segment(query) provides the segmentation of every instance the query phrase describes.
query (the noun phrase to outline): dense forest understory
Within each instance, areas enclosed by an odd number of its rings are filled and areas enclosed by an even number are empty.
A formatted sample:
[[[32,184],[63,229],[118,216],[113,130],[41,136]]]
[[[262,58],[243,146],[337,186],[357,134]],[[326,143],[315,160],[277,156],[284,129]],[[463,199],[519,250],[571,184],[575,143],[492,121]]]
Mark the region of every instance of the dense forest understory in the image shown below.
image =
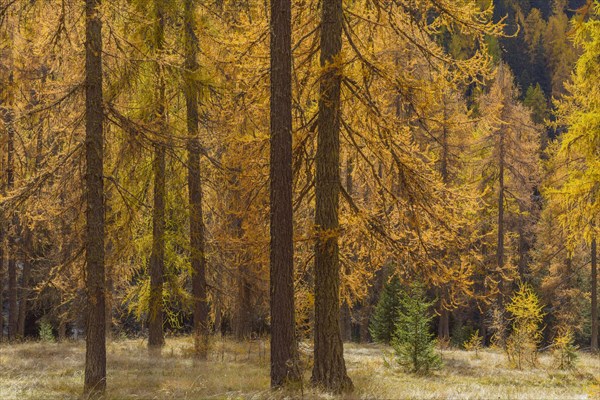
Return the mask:
[[[600,395],[600,370],[597,241],[600,223],[600,1],[587,0],[0,0],[0,398],[233,398],[237,397],[460,398],[592,398]]]

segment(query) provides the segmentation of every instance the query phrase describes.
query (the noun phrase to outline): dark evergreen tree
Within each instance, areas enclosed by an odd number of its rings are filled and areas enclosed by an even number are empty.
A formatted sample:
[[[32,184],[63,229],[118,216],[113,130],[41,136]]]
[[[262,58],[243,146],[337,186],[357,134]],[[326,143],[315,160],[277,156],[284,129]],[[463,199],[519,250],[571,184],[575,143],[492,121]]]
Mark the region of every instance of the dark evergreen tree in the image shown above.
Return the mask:
[[[398,320],[400,303],[401,289],[401,283],[395,275],[385,286],[381,293],[380,297],[371,320],[369,330],[372,337],[375,342],[390,344],[394,336]]]
[[[398,364],[410,371],[416,373],[426,373],[441,366],[441,360],[435,349],[435,342],[434,335],[430,330],[433,314],[429,311],[435,302],[427,300],[424,289],[420,284],[415,284],[407,291],[402,293],[400,297],[400,305],[393,342]]]

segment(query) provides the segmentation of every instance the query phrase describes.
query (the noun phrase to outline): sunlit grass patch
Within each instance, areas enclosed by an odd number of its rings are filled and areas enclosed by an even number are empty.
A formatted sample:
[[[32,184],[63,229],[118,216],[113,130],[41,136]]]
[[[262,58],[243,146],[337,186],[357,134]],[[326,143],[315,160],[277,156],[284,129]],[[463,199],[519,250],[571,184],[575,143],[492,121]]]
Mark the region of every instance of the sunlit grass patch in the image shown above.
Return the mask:
[[[551,355],[542,354],[537,368],[520,370],[510,368],[505,356],[499,351],[482,350],[478,359],[470,352],[448,349],[441,352],[445,367],[427,376],[420,376],[406,373],[395,366],[392,348],[371,344],[345,344],[345,356],[349,373],[356,386],[355,394],[344,396],[350,399],[517,399],[590,399],[599,392],[600,372],[600,357],[581,353],[577,369],[564,372],[553,367]],[[211,342],[211,350],[208,361],[196,361],[193,356],[193,340],[188,337],[168,338],[160,358],[150,357],[143,339],[116,340],[107,345],[108,369],[108,399],[253,399],[314,398],[327,399],[336,397],[311,389],[308,385],[310,374],[310,343],[302,343],[304,374],[304,384],[291,391],[270,391],[269,386],[269,354],[267,341],[238,342],[228,339],[214,338]],[[20,399],[78,399],[83,385],[84,342],[48,343],[29,342],[9,345],[3,343],[0,352],[0,398],[4,400]]]

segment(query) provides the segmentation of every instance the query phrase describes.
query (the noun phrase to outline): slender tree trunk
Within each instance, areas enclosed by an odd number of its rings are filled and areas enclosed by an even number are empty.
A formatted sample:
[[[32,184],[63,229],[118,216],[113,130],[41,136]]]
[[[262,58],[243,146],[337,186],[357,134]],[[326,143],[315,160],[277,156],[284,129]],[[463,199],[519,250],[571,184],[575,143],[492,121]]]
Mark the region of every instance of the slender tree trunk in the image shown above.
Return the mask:
[[[525,281],[525,276],[527,264],[527,255],[528,249],[527,240],[525,235],[524,226],[526,222],[521,218],[519,218],[519,222],[518,233],[519,237],[518,246],[519,257],[518,264],[518,274],[521,281]]]
[[[27,227],[23,229],[24,234],[23,261],[23,267],[21,279],[21,284],[19,290],[19,303],[18,326],[18,337],[25,338],[25,322],[28,312],[30,289],[30,281],[31,271],[34,263],[33,258],[35,251],[34,247],[35,239],[34,232]],[[34,163],[34,172],[39,171],[41,167],[43,147],[43,131],[41,127],[37,130],[36,139],[36,153]],[[36,107],[39,103],[37,92],[33,89],[29,102],[32,108]],[[38,196],[36,192],[34,195],[36,201]],[[42,85],[46,82],[43,76]],[[43,124],[43,118],[39,123]]]
[[[316,198],[315,223],[318,235],[315,246],[315,316],[314,339],[314,363],[311,380],[313,384],[326,390],[339,393],[353,390],[353,384],[347,374],[343,353],[343,346],[339,329],[339,292],[340,276],[338,235],[339,237],[339,200],[340,180],[339,167],[340,151],[339,136],[341,113],[341,75],[340,60],[342,41],[342,0],[322,0],[322,10],[320,48],[320,64],[325,73],[321,78],[319,103],[315,193]]]
[[[223,279],[221,270],[222,266],[217,264],[215,267],[216,276],[216,280],[213,299],[214,309],[214,333],[220,336],[222,335],[223,313],[223,303],[221,289],[223,286]]]
[[[151,351],[158,350],[164,345],[163,324],[162,296],[164,276],[164,256],[165,244],[164,240],[165,226],[165,147],[161,144],[156,144],[154,150],[155,154],[153,163],[154,177],[153,226],[153,238],[152,251],[150,259],[150,294],[148,324],[149,333],[148,346]]]
[[[449,151],[448,112],[446,104],[446,98],[444,94],[443,109],[443,124],[441,142],[442,147],[440,171],[444,184],[448,185],[450,180],[448,167],[449,161]],[[450,329],[449,325],[450,317],[450,310],[445,305],[446,295],[447,291],[445,286],[443,283],[440,288],[439,310],[438,311],[440,315],[438,330],[438,340],[449,340],[450,334]]]
[[[232,325],[234,336],[237,340],[241,341],[250,338],[252,331],[252,323],[253,313],[251,276],[252,272],[248,263],[248,258],[245,250],[242,245],[244,238],[244,232],[241,213],[242,212],[241,197],[240,178],[242,170],[239,164],[232,172],[230,178],[230,184],[232,188],[231,204],[232,210],[230,214],[230,228],[238,247],[233,250],[232,254],[233,262],[239,267],[235,279],[235,283],[237,291],[235,306],[232,319]]]
[[[294,280],[293,257],[294,252],[293,239],[292,178],[292,79],[291,75],[292,63],[291,40],[291,0],[272,0],[271,4],[270,81],[270,253],[270,300],[271,322],[271,387],[279,387],[290,381],[300,380],[295,334]]]
[[[591,244],[591,317],[592,321],[591,326],[591,349],[593,352],[598,351],[599,344],[598,329],[599,322],[598,317],[598,299],[597,286],[598,282],[597,267],[597,243],[595,237]]]
[[[504,267],[504,166],[503,141],[501,135],[499,154],[500,154],[499,167],[499,176],[498,209],[497,246],[496,258],[498,271],[502,271]],[[501,305],[503,301],[504,280],[501,277],[499,287],[500,292],[498,298]]]
[[[31,272],[31,260],[27,259],[23,259],[23,268],[21,278],[21,283],[19,293],[19,309],[17,325],[17,337],[23,339],[25,335],[25,321],[27,314],[29,298],[29,283]]]
[[[237,277],[237,294],[235,315],[233,321],[233,329],[236,340],[242,341],[250,338],[252,333],[252,320],[253,314],[251,285],[249,281],[249,269],[245,260],[240,260],[239,267],[239,273]]]
[[[106,320],[105,324],[106,334],[106,340],[109,341],[112,339],[112,320],[113,298],[114,283],[113,274],[113,268],[111,264],[106,265],[106,280],[105,303],[106,307],[105,316]],[[111,247],[109,243],[108,249],[108,253],[110,254],[112,245]],[[110,259],[110,255],[108,258]]]
[[[342,301],[340,312],[340,329],[342,341],[352,341],[352,332],[351,309],[346,301]],[[346,191],[349,196],[353,196],[353,187],[354,189],[353,180],[354,162],[351,154],[348,154],[346,162],[345,181]],[[356,261],[356,256],[352,255],[353,261]]]
[[[194,321],[195,351],[198,358],[203,359],[207,358],[209,331],[209,310],[207,297],[205,242],[205,229],[203,221],[202,188],[202,181],[200,167],[200,142],[198,128],[199,121],[198,106],[198,93],[196,89],[196,84],[190,75],[198,69],[197,54],[199,45],[197,36],[194,31],[194,0],[185,0],[184,7],[185,40],[186,44],[186,74],[187,80],[185,92],[187,116],[188,150],[188,184],[190,227],[190,253],[192,272],[192,293],[194,300],[194,311],[193,315]]]
[[[348,342],[352,340],[352,332],[351,315],[351,311],[349,306],[347,302],[343,302],[341,306],[340,313],[340,325],[339,327],[341,335],[342,341]]]
[[[85,117],[86,129],[85,144],[86,166],[85,182],[86,214],[85,246],[87,307],[86,326],[86,350],[84,392],[87,398],[99,398],[103,395],[106,385],[105,303],[104,228],[103,141],[103,102],[102,79],[102,39],[101,30],[102,24],[99,10],[100,0],[85,0],[86,20],[85,77],[86,111]]]
[[[149,332],[148,347],[150,351],[160,352],[160,348],[164,345],[162,296],[164,277],[165,233],[165,214],[166,150],[163,137],[159,137],[154,146],[153,174],[154,178],[153,199],[153,232],[152,251],[150,259],[150,293],[148,323]],[[156,73],[158,81],[157,112],[158,125],[161,134],[166,135],[165,90],[164,72],[161,64],[157,59]],[[155,0],[157,29],[156,34],[156,47],[159,58],[162,54],[164,42],[164,13],[162,0]]]
[[[8,282],[8,339],[13,340],[17,337],[18,323],[18,305],[17,301],[18,297],[16,255],[16,237],[19,223],[16,213],[13,213],[10,219],[10,224],[7,232],[8,240],[7,252],[8,254],[8,264],[7,268]],[[15,137],[14,112],[10,104],[2,110],[4,122],[7,134],[7,154],[6,177],[6,187],[10,192],[14,187],[14,143]],[[12,83],[12,74],[10,80]]]
[[[4,226],[5,222],[4,215],[0,212],[0,343],[2,342],[4,335],[4,318],[2,310],[3,310],[4,293],[5,277],[5,249],[4,230]]]
[[[450,337],[449,320],[450,314],[449,310],[442,305],[440,308],[440,317],[438,331],[438,338],[441,340],[448,340]]]

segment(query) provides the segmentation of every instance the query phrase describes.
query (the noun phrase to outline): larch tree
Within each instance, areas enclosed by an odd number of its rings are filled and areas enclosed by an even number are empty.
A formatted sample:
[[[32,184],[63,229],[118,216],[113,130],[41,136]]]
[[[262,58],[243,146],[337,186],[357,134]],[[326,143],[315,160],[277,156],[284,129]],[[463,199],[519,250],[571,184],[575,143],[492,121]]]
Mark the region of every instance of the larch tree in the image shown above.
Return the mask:
[[[104,153],[103,132],[104,126],[102,48],[102,24],[99,0],[85,0],[85,28],[86,32],[85,51],[85,148],[86,167],[85,182],[86,216],[85,242],[86,288],[86,345],[84,393],[89,398],[102,398],[106,387],[106,377],[105,280],[104,247],[105,231],[103,167]]]
[[[317,237],[315,247],[315,315],[314,338],[314,363],[311,381],[315,385],[334,392],[352,391],[353,385],[347,374],[343,353],[343,345],[339,328],[339,289],[340,285],[339,234],[339,207],[340,175],[339,171],[340,153],[341,100],[342,62],[342,35],[343,13],[342,0],[324,0],[322,4],[320,47],[320,63],[323,73],[320,83],[317,124],[318,135],[317,141],[315,189],[316,206],[315,211],[315,227]]]
[[[156,109],[155,118],[155,127],[160,132],[153,145],[153,178],[152,253],[149,261],[150,281],[150,290],[148,320],[148,347],[150,351],[158,351],[164,344],[163,321],[163,290],[165,267],[165,226],[166,222],[165,208],[166,192],[166,146],[164,142],[168,128],[166,118],[166,82],[165,73],[162,63],[165,37],[165,17],[164,0],[155,0],[153,6],[155,12],[153,45],[157,56],[155,71],[157,82],[155,104]]]
[[[190,255],[192,275],[193,315],[194,322],[195,350],[198,357],[206,360],[208,350],[209,322],[209,309],[207,293],[206,271],[205,230],[203,215],[202,176],[200,166],[201,145],[198,128],[199,122],[198,101],[199,97],[198,82],[193,79],[199,68],[198,59],[199,41],[195,31],[196,27],[194,15],[196,4],[194,0],[185,0],[184,5],[185,55],[185,65],[186,69],[185,90],[188,143],[188,186],[190,230]]]
[[[495,79],[489,92],[480,98],[478,111],[482,117],[478,127],[479,137],[481,182],[483,190],[491,190],[496,199],[489,199],[496,204],[496,216],[495,231],[496,235],[494,271],[500,302],[503,294],[509,289],[506,285],[516,278],[517,272],[514,260],[519,256],[514,236],[525,235],[517,230],[523,228],[524,218],[531,215],[533,208],[532,201],[535,187],[538,183],[539,172],[540,134],[541,129],[531,121],[530,113],[518,100],[519,93],[513,81],[513,76],[507,65],[500,64],[497,70]],[[516,225],[517,231],[507,229]],[[506,250],[513,249],[512,253]]]
[[[270,85],[270,271],[271,352],[271,387],[277,387],[300,379],[295,333],[294,278],[294,262],[292,188],[292,43],[291,0],[273,0],[271,4],[270,29],[271,34],[270,49],[271,80]]]
[[[574,41],[576,45],[581,46],[582,53],[577,62],[572,78],[572,82],[565,85],[567,93],[563,99],[557,102],[558,123],[567,128],[567,132],[562,135],[555,157],[566,162],[566,174],[563,185],[548,194],[563,203],[571,205],[565,212],[561,214],[559,220],[567,232],[567,243],[571,249],[576,248],[583,238],[590,245],[591,259],[590,285],[591,289],[591,338],[590,347],[594,350],[598,350],[598,317],[596,243],[600,205],[598,172],[600,164],[597,150],[600,139],[600,89],[598,85],[600,70],[598,59],[600,52],[600,2],[594,1],[587,21],[576,23],[575,28]]]

